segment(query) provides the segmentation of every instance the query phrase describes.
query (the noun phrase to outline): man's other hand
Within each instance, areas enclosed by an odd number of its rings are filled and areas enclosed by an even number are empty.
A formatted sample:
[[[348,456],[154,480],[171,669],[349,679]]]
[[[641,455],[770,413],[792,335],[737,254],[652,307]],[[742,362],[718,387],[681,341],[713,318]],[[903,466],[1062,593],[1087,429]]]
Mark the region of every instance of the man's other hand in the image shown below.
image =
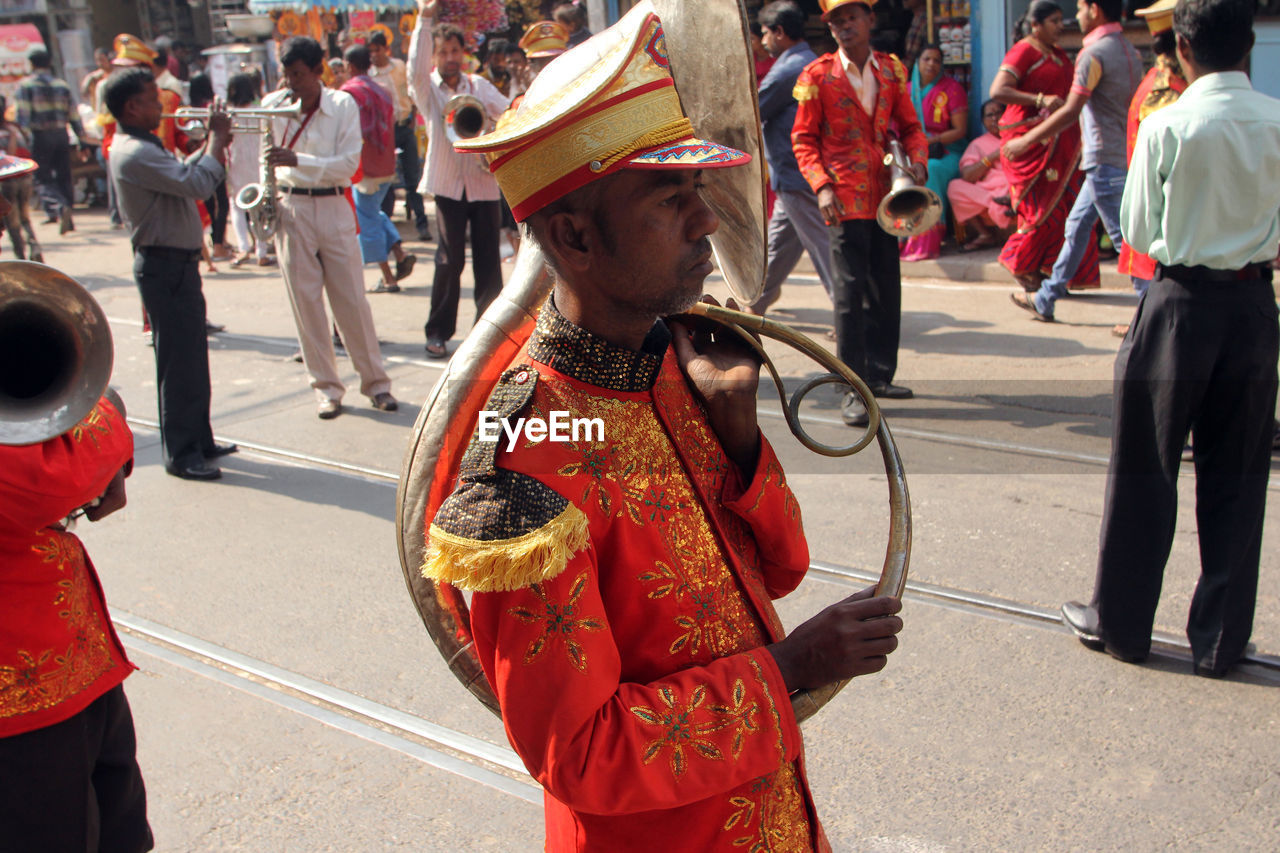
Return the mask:
[[[108,515],[124,507],[127,502],[125,484],[125,469],[121,468],[115,475],[96,505],[89,505],[85,507],[85,515],[91,522],[95,522]]]
[[[887,596],[874,597],[874,587],[869,587],[829,607],[800,625],[786,638],[767,647],[777,664],[789,691],[819,687],[832,682],[880,671],[887,664],[887,656],[898,647],[897,635],[903,627],[902,619],[896,615],[901,609],[901,600]]]
[[[836,225],[840,220],[840,216],[843,211],[832,185],[826,185],[819,190],[817,194],[818,205],[826,225]]]

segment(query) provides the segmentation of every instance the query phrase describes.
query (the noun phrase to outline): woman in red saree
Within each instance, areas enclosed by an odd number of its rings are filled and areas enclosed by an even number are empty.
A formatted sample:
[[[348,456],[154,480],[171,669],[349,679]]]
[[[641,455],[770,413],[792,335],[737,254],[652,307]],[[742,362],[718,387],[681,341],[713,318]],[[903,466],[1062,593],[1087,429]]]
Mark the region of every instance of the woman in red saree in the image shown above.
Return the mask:
[[[1010,186],[1011,206],[1017,214],[1017,229],[1006,242],[999,259],[1029,293],[1038,289],[1042,278],[1048,275],[1062,245],[1065,220],[1079,189],[1084,174],[1077,169],[1081,148],[1079,127],[1074,124],[1044,145],[1038,146],[1014,161],[1002,156],[1002,166]],[[1024,35],[1006,55],[991,86],[989,97],[1006,105],[999,126],[1002,143],[1027,133],[1063,104],[1072,82],[1073,66],[1066,53],[1055,45],[1063,29],[1061,8],[1049,0],[1034,0],[1019,26]],[[1091,245],[1069,287],[1074,289],[1099,286],[1097,245]]]

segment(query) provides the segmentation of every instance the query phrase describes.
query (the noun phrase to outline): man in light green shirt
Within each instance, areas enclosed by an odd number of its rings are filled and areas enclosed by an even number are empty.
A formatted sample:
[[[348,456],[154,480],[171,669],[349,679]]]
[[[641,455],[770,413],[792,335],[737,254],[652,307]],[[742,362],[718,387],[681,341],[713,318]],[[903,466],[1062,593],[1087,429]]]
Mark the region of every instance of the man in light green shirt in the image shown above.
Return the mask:
[[[1270,264],[1280,246],[1280,101],[1253,91],[1244,70],[1253,42],[1254,0],[1180,0],[1173,14],[1178,56],[1190,85],[1176,103],[1148,117],[1141,125],[1121,205],[1121,228],[1132,247],[1158,261],[1153,283],[1143,296],[1116,360],[1113,438],[1092,603],[1067,602],[1061,610],[1064,620],[1087,646],[1133,663],[1147,656],[1163,573],[1175,530],[1178,467],[1185,438],[1193,429],[1202,574],[1192,601],[1187,629],[1196,674],[1220,678],[1242,659],[1252,630],[1276,399],[1280,332]]]

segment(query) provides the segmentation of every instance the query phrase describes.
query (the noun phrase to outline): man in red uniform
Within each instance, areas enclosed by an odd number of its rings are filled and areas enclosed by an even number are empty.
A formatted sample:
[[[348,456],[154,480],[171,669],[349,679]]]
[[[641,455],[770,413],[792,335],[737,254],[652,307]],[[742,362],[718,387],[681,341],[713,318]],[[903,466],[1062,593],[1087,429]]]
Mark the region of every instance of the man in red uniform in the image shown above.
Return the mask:
[[[1149,115],[1175,102],[1188,85],[1184,77],[1176,55],[1176,46],[1172,23],[1176,0],[1160,0],[1136,13],[1145,18],[1153,39],[1154,64],[1139,84],[1128,109],[1126,136],[1127,157],[1131,162],[1140,123]],[[1138,293],[1145,291],[1155,276],[1155,261],[1147,255],[1133,250],[1125,241],[1121,247],[1118,264],[1120,273],[1129,274]],[[1129,327],[1128,323],[1114,327],[1113,334],[1123,338]]]
[[[132,465],[133,439],[122,412],[105,397],[72,429],[39,444],[0,447],[0,851],[95,850],[128,852],[152,849],[143,782],[135,757],[134,725],[121,682],[133,669],[112,626],[99,580],[81,541],[64,527],[63,519],[82,506],[91,522],[125,506],[124,479]]]
[[[744,153],[695,136],[672,82],[661,23],[645,2],[615,25],[552,63],[533,84],[521,109],[488,136],[458,143],[459,149],[484,152],[513,210],[555,269],[556,286],[531,336],[502,374],[460,468],[457,487],[430,522],[426,575],[473,590],[471,625],[479,658],[502,707],[508,738],[544,791],[547,851],[807,851],[828,849],[805,778],[802,741],[788,694],[884,667],[901,625],[898,600],[861,593],[827,609],[786,637],[771,602],[799,585],[809,562],[799,509],[777,458],[755,422],[758,363],[747,353],[661,316],[685,310],[696,301],[711,267],[709,237],[719,222],[700,196],[702,170],[745,163]],[[500,420],[532,424],[528,440],[491,442]],[[555,424],[566,419],[599,419],[587,432],[555,438]]]
[[[893,126],[906,151],[916,182],[922,186],[927,177],[927,140],[910,99],[908,71],[896,57],[871,50],[870,39],[875,22],[874,0],[820,0],[824,18],[840,49],[820,57],[800,72],[794,92],[798,107],[791,140],[800,170],[818,197],[819,206],[830,229],[838,356],[867,382],[877,397],[901,399],[913,396],[909,388],[893,384],[900,335],[901,287],[898,239],[880,228],[876,220],[877,207],[890,188],[888,169],[882,166]],[[858,395],[848,392],[842,403],[842,419],[851,426],[866,426],[869,416]]]

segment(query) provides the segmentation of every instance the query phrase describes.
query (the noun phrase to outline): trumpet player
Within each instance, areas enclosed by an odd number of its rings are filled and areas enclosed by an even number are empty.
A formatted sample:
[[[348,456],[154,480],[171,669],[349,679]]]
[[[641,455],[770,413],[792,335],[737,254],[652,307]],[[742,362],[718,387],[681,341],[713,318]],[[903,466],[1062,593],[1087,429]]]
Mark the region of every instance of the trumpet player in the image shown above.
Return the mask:
[[[265,169],[275,171],[280,194],[277,204],[279,220],[275,237],[277,253],[296,322],[303,359],[317,397],[319,418],[327,420],[340,415],[345,387],[339,376],[324,298],[328,298],[341,338],[361,379],[361,390],[380,411],[395,411],[399,405],[390,392],[391,382],[384,368],[372,316],[365,293],[361,253],[357,240],[355,215],[346,196],[361,156],[363,142],[358,105],[349,94],[323,86],[324,53],[318,42],[308,37],[293,37],[283,44],[280,61],[287,88],[264,97],[263,107],[278,107],[295,98],[301,104],[299,117],[271,117],[269,125],[275,145],[265,154]]]
[[[496,121],[510,103],[487,79],[461,70],[465,54],[463,31],[450,23],[433,24],[438,0],[420,0],[420,10],[411,38],[408,61],[410,70],[409,90],[419,111],[426,117],[429,136],[428,159],[422,190],[435,196],[439,232],[429,316],[425,325],[426,354],[430,359],[447,357],[446,343],[455,332],[468,224],[471,230],[475,305],[478,317],[502,289],[499,238],[501,223],[500,190],[480,157],[455,151],[448,137],[444,114],[451,97],[467,94],[480,101],[490,121]]]
[[[176,477],[204,481],[218,479],[222,473],[212,460],[236,450],[236,446],[215,444],[210,422],[211,391],[206,333],[206,308],[199,268],[203,245],[203,229],[195,202],[209,197],[225,174],[226,149],[230,141],[230,120],[217,104],[211,109],[207,145],[184,162],[167,150],[154,132],[161,125],[163,109],[158,88],[151,71],[141,67],[116,72],[105,83],[104,102],[119,124],[108,158],[122,216],[129,229],[135,253],[134,274],[152,328],[156,361],[160,428],[166,472]]]

